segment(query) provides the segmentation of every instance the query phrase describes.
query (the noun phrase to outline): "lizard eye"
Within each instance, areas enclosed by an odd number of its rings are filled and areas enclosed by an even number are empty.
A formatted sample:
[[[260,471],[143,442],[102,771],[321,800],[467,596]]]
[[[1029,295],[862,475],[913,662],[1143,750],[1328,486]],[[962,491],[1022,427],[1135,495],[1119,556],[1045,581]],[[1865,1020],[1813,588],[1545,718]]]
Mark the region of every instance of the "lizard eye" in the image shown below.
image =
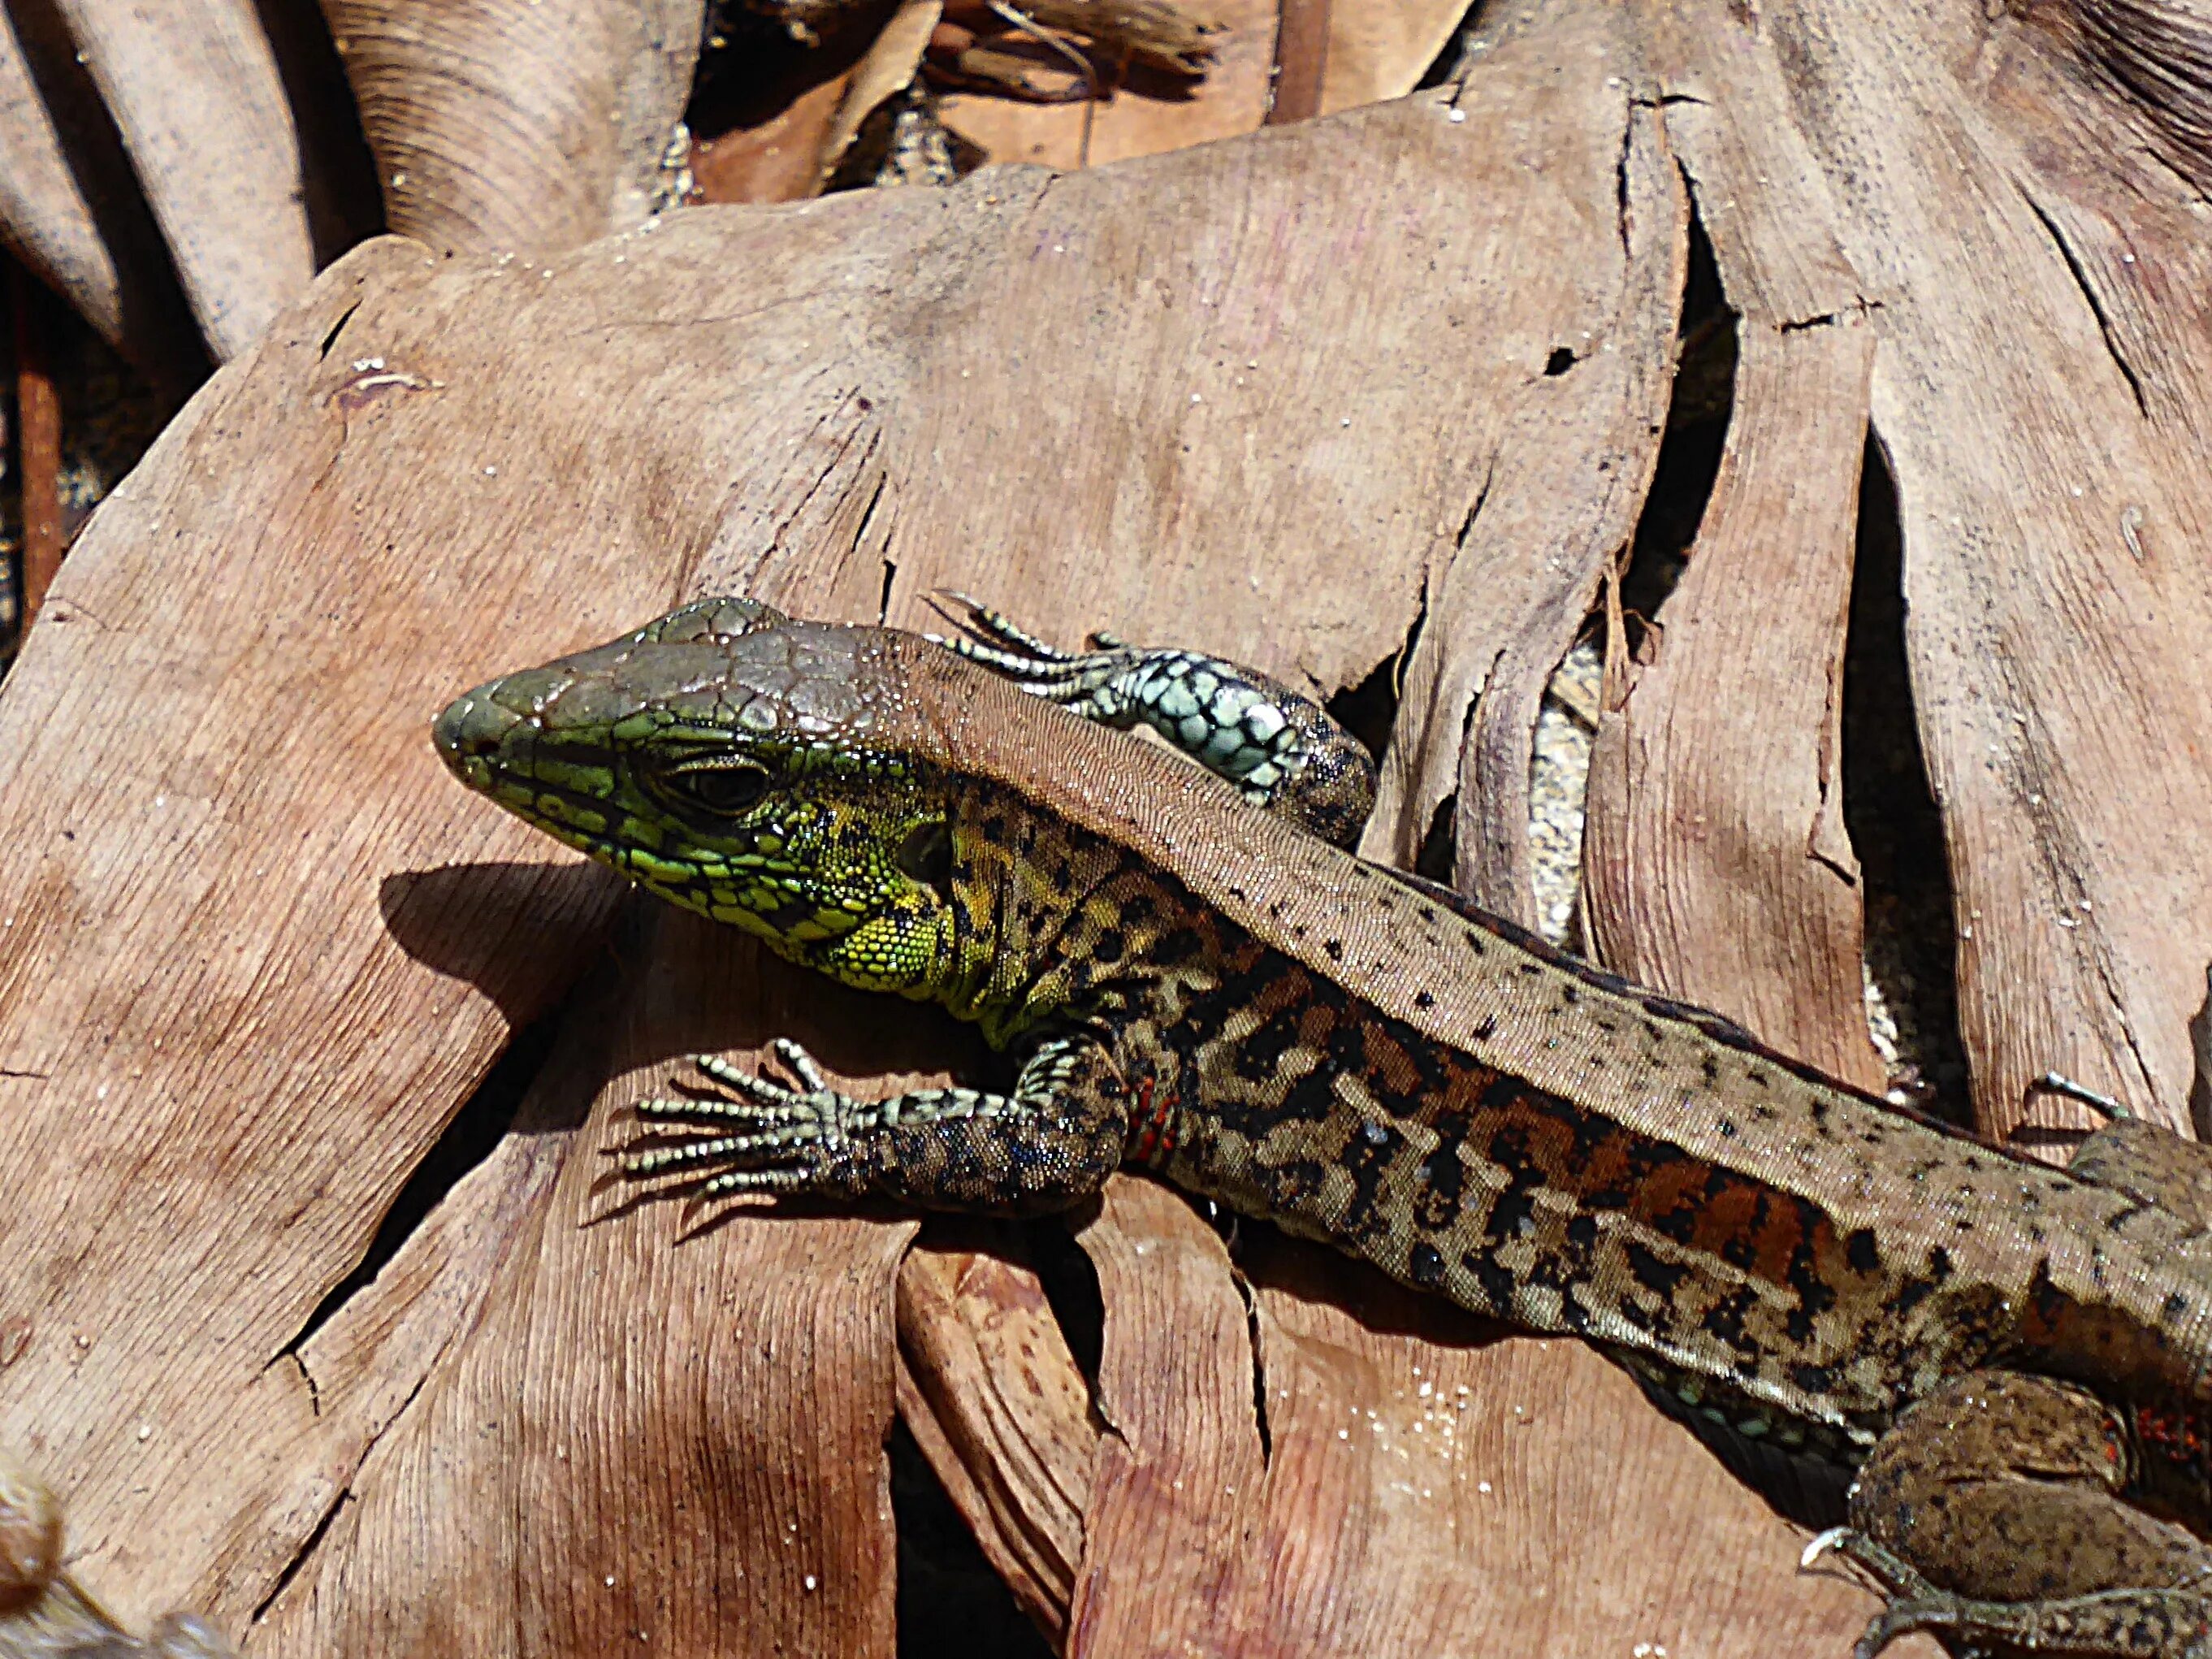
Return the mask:
[[[684,800],[716,817],[735,817],[746,811],[763,799],[771,781],[766,769],[748,761],[690,766],[665,775],[665,784]]]

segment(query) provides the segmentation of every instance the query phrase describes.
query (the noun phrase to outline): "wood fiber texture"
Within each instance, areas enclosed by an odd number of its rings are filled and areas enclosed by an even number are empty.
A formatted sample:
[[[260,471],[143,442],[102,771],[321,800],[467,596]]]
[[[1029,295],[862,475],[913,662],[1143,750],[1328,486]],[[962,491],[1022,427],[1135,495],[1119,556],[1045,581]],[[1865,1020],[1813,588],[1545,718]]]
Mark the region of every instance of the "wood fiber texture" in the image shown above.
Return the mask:
[[[378,169],[390,228],[442,251],[545,255],[644,222],[690,82],[703,27],[702,0],[322,0],[322,9],[342,54]]]
[[[966,1237],[901,1278],[913,1223],[875,1213],[710,1218],[621,1202],[601,1156],[695,1047],[750,1055],[789,1030],[864,1093],[976,1066],[975,1049],[927,1013],[799,978],[699,923],[621,908],[617,887],[461,792],[436,764],[426,723],[462,687],[612,635],[696,592],[744,591],[809,615],[921,624],[930,588],[961,586],[1063,641],[1091,627],[1222,651],[1328,692],[1402,654],[1403,690],[1374,848],[1409,858],[1449,800],[1462,880],[1496,908],[1527,914],[1528,733],[1542,685],[1618,567],[1657,460],[1694,209],[1746,340],[1722,477],[1657,639],[1604,717],[1589,907],[1604,948],[1849,1068],[1856,874],[1834,819],[1837,636],[1867,421],[1898,486],[1913,684],[1958,896],[1963,1031],[1986,1125],[2007,1127],[2027,1077],[2051,1066],[2174,1118],[2212,934],[2193,826],[2206,820],[2205,614],[2206,208],[2187,185],[2187,108],[2137,109],[2139,66],[2079,19],[1954,4],[1587,5],[1509,17],[1437,93],[1080,175],[990,171],[953,190],[686,212],[558,255],[501,264],[380,241],[350,255],[209,386],[84,533],[0,701],[0,1162],[40,1172],[0,1218],[0,1437],[69,1499],[74,1571],[123,1614],[200,1607],[258,1655],[890,1653],[894,1536],[883,1445],[898,1409],[994,1561],[1070,1654],[1844,1652],[1872,1598],[1837,1577],[1798,1577],[1791,1528],[1585,1349],[1498,1336],[1251,1228],[1232,1255],[1180,1198],[1126,1179],[1078,1226],[1105,1310],[1097,1378],[1085,1377],[1030,1267]],[[554,1035],[514,1125],[361,1275],[379,1224],[518,1030]]]

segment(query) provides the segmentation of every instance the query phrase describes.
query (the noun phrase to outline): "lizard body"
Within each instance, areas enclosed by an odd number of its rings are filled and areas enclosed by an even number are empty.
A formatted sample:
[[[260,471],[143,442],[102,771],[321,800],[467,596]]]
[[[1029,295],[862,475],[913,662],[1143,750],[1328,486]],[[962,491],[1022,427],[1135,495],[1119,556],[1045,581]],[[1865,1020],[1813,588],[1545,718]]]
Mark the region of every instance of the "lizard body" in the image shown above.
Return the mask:
[[[1059,708],[913,635],[796,623],[743,601],[706,601],[618,641],[480,688],[441,717],[439,746],[465,781],[672,902],[756,932],[785,956],[857,985],[937,1000],[1027,1059],[1010,1094],[945,1089],[865,1103],[829,1091],[799,1054],[799,1091],[718,1071],[743,1100],[664,1103],[658,1118],[696,1125],[710,1138],[633,1158],[636,1173],[699,1173],[706,1190],[884,1193],[929,1206],[1024,1212],[1074,1203],[1125,1162],[1340,1249],[1473,1311],[1589,1340],[1735,1432],[1869,1471],[1873,1490],[1900,1495],[1844,1540],[1893,1590],[1889,1634],[1942,1621],[2007,1640],[2112,1587],[2159,1596],[2136,1647],[2097,1628],[2072,1652],[2197,1653],[2212,1601],[2175,1588],[2212,1560],[2169,1516],[2202,1529],[2212,1512],[2198,1437],[2212,1414],[2212,1236],[2152,1174],[2101,1183],[1985,1146],[1776,1055],[1727,1022],[1577,964],[1446,893],[1333,846],[1205,771]],[[2019,1578],[2019,1565],[1929,1557],[1930,1584],[1908,1548],[1944,1506],[1956,1431],[1922,1456],[1884,1461],[1917,1406],[1941,1414],[1961,1378],[2027,1378],[2019,1435],[2105,1436],[2125,1455],[2107,1473],[2125,1535],[2072,1577]],[[1123,703],[1089,712],[1126,725],[1132,709],[1224,772],[1303,787],[1309,820],[1342,832],[1347,745],[1308,704],[1248,672],[1176,654],[1172,673],[1121,652]],[[2140,1125],[2110,1129],[2119,1178],[2148,1167]],[[1019,679],[1024,657],[969,649]]]

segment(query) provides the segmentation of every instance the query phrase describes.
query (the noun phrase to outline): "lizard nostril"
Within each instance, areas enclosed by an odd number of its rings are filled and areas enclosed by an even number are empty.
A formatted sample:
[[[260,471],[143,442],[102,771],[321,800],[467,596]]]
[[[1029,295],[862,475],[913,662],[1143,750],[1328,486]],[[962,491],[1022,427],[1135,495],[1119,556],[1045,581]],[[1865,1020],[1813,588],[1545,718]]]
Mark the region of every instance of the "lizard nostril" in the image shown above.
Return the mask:
[[[433,727],[434,743],[450,766],[495,748],[519,722],[518,715],[473,691],[455,700],[438,717]]]

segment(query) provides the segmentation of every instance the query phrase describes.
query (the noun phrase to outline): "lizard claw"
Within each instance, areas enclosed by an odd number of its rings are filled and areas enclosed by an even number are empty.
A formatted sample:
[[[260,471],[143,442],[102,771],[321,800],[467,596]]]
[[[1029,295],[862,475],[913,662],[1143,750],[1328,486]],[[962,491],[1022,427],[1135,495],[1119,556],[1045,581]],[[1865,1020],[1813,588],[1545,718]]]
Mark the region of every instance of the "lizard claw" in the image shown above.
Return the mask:
[[[876,1109],[830,1087],[817,1064],[802,1045],[778,1038],[771,1050],[799,1084],[796,1089],[738,1068],[716,1055],[694,1056],[696,1071],[729,1093],[640,1100],[632,1109],[641,1121],[699,1137],[676,1140],[642,1135],[617,1152],[623,1175],[641,1181],[675,1174],[700,1178],[696,1197],[709,1198],[756,1192],[857,1192],[854,1133],[873,1124]]]
[[[1150,666],[1185,658],[1188,653],[1172,651],[1143,652],[1127,646],[1118,636],[1101,631],[1091,635],[1091,649],[1075,653],[1056,647],[1023,629],[1005,615],[964,594],[947,591],[929,595],[930,604],[963,631],[959,636],[925,635],[957,655],[990,669],[1028,693],[1070,708],[1092,720],[1110,724],[1122,722],[1133,708],[1133,688]]]
[[[963,656],[979,649],[991,652],[994,657],[1015,657],[1028,659],[1031,666],[1069,664],[1075,657],[1024,630],[1004,614],[963,592],[954,590],[935,590],[926,596],[927,603],[968,637],[955,639],[926,636]]]

